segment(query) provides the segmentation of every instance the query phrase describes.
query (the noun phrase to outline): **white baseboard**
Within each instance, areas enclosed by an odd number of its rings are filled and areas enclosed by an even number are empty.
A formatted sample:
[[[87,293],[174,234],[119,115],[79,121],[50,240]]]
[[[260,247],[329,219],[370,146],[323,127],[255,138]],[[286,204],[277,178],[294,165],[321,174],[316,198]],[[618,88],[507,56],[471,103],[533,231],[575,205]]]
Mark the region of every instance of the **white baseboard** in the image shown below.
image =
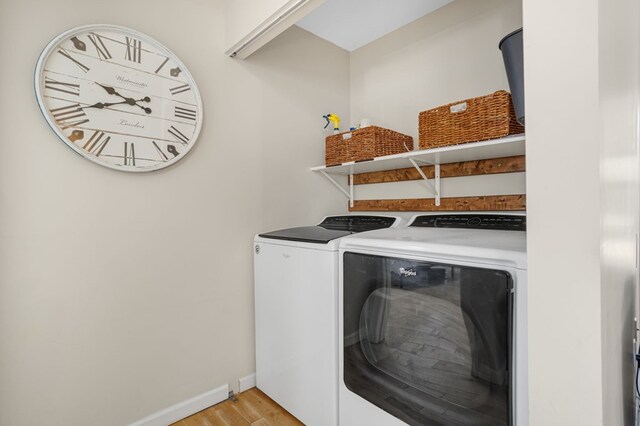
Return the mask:
[[[252,388],[256,386],[256,375],[257,374],[253,373],[249,375],[239,379],[238,381],[239,385],[239,392],[243,392]]]
[[[228,399],[229,387],[225,385],[207,392],[153,413],[148,416],[129,425],[130,426],[166,426],[185,418],[211,406]]]

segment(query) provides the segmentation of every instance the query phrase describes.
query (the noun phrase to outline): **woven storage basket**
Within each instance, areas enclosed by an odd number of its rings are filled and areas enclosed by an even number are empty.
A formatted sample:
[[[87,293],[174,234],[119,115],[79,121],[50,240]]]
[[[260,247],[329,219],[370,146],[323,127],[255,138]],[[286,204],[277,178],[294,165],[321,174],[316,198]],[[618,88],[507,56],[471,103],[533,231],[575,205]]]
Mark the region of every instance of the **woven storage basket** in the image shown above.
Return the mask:
[[[499,138],[514,134],[524,133],[524,127],[517,122],[510,94],[505,91],[498,91],[490,95],[464,100],[439,107],[419,113],[419,145],[421,149],[425,149],[458,144]]]
[[[360,161],[369,160],[377,157],[405,152],[413,149],[413,138],[395,131],[375,126],[369,126],[364,128],[349,132],[328,136],[325,142],[325,165],[334,165],[352,161]]]

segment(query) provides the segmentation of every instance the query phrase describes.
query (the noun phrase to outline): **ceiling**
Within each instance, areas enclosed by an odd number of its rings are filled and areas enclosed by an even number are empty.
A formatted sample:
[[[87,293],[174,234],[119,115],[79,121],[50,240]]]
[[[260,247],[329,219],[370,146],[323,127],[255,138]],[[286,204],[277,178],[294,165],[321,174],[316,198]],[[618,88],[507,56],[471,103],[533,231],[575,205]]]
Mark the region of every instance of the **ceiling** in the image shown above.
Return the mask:
[[[349,51],[352,51],[369,43],[453,1],[454,0],[327,0],[323,4],[314,10],[297,23],[298,26]]]

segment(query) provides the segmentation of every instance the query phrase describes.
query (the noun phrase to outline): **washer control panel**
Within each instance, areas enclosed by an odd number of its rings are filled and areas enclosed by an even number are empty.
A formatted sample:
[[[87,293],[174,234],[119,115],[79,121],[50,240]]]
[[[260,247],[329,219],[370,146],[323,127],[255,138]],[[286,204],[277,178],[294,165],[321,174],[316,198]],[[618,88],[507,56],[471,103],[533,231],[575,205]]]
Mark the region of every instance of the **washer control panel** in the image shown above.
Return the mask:
[[[397,219],[392,217],[384,216],[352,215],[348,215],[344,216],[332,216],[326,218],[318,225],[326,229],[341,230],[345,230],[353,232],[362,232],[372,230],[387,228],[392,227]]]

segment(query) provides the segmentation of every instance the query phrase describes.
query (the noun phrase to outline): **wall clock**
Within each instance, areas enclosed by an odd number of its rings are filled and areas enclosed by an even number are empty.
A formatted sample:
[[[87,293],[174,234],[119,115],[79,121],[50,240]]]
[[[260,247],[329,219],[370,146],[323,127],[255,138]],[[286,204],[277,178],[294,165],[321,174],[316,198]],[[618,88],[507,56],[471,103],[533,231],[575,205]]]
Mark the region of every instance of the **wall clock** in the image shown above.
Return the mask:
[[[138,172],[157,170],[173,164],[186,155],[196,142],[202,123],[202,103],[196,83],[185,66],[171,51],[155,40],[136,31],[112,25],[87,25],[64,32],[50,42],[39,57],[35,74],[35,88],[38,104],[48,123],[61,140],[82,156],[100,165],[123,171]]]

